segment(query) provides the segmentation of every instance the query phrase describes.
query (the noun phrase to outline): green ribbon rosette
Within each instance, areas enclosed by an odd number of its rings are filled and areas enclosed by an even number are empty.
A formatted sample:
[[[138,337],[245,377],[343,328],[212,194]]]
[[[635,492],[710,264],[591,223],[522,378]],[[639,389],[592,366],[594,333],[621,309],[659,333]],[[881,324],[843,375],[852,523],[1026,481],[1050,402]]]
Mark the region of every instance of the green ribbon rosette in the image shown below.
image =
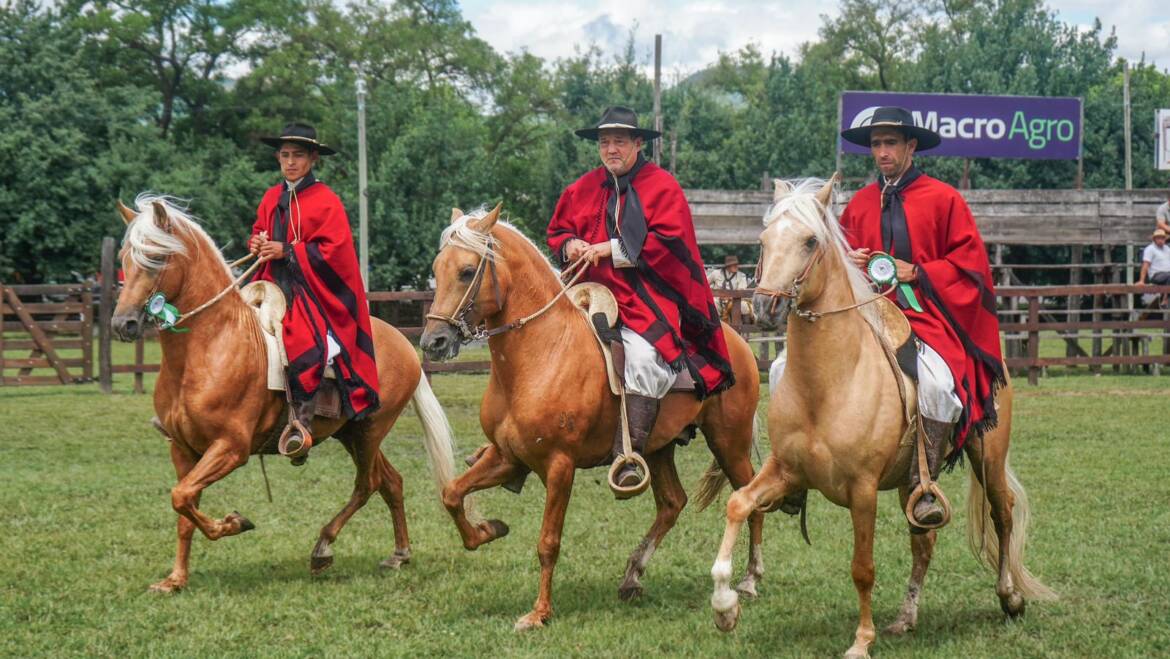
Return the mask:
[[[146,314],[156,322],[161,330],[167,330],[178,333],[189,331],[189,328],[179,329],[174,326],[182,316],[178,309],[167,301],[164,293],[158,292],[151,296],[144,306]]]
[[[905,300],[906,305],[918,312],[924,312],[912,288],[908,283],[897,283],[897,268],[895,260],[892,256],[883,252],[877,252],[872,255],[867,263],[866,271],[871,280],[883,288],[889,286],[896,286],[898,293]]]

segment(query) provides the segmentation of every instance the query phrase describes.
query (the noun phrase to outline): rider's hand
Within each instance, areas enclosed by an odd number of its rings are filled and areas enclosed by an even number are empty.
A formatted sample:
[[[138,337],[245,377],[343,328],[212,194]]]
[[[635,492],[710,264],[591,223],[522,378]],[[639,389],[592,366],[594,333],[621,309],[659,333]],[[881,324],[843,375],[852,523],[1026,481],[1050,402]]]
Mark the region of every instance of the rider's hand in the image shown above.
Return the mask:
[[[254,255],[259,255],[261,246],[267,241],[266,237],[262,234],[258,234],[251,237],[248,243],[248,250]]]
[[[278,260],[285,258],[285,247],[284,243],[277,241],[265,241],[258,250],[258,255],[261,259],[268,260]]]
[[[917,266],[901,260],[895,259],[897,281],[905,283],[914,283],[917,279]]]
[[[571,262],[577,261],[590,246],[586,241],[575,238],[569,241],[565,248],[565,253],[566,261]]]
[[[586,253],[586,257],[592,265],[596,266],[601,258],[607,258],[612,257],[612,244],[608,241],[590,245]]]
[[[871,250],[867,248],[863,248],[856,250],[851,250],[847,252],[847,256],[856,266],[864,271],[866,267],[871,254]]]

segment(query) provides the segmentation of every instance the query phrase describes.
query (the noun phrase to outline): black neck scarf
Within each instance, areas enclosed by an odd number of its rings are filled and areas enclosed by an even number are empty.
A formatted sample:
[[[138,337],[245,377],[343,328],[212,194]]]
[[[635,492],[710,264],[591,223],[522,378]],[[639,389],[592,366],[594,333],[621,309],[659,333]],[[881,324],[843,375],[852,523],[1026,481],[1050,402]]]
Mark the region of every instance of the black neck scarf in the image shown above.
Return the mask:
[[[281,242],[289,242],[289,226],[291,218],[290,210],[291,194],[287,180],[282,182],[283,189],[278,201],[273,220],[273,234],[270,239]],[[311,171],[296,184],[295,192],[299,195],[317,182]]]
[[[885,251],[899,259],[909,262],[911,258],[911,246],[903,203],[902,192],[920,176],[921,172],[911,165],[896,182],[891,183],[883,178],[878,184],[882,186],[881,197],[881,230],[882,244]]]
[[[606,209],[606,224],[609,236],[618,237],[626,257],[630,261],[636,263],[648,232],[644,211],[636,191],[630,184],[647,162],[639,151],[635,165],[624,175],[617,178],[617,193],[609,196]],[[624,197],[623,201],[620,227],[615,220],[616,207],[619,194]],[[607,169],[604,187],[613,188],[615,179]]]

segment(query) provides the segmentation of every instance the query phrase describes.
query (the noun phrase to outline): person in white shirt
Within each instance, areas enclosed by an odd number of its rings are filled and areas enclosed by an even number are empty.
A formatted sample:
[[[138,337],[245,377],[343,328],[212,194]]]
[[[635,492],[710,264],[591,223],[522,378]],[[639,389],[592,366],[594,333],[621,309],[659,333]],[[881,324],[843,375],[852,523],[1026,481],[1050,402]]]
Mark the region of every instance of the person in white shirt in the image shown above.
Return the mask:
[[[1158,227],[1152,234],[1152,243],[1144,248],[1142,258],[1142,265],[1138,281],[1138,285],[1170,285],[1170,248],[1167,244],[1168,231]],[[1167,296],[1163,294],[1161,303],[1165,306]],[[1143,295],[1143,303],[1148,304],[1149,300]]]
[[[1155,214],[1156,224],[1156,228],[1166,232],[1167,235],[1170,235],[1170,193],[1168,193],[1168,200],[1160,205],[1157,209]]]

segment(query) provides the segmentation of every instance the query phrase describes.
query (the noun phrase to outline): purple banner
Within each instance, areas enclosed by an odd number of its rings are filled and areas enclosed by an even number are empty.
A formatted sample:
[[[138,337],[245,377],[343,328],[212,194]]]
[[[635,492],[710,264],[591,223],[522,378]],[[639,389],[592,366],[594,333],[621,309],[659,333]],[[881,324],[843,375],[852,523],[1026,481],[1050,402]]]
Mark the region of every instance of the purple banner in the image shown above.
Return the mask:
[[[874,109],[880,106],[901,106],[911,111],[917,125],[934,131],[942,137],[942,145],[921,154],[928,155],[990,158],[1010,158],[1075,160],[1079,156],[1081,144],[1081,99],[1068,97],[993,96],[950,94],[922,94],[845,91],[841,97],[841,130],[869,124]],[[868,154],[869,150],[838,138],[844,153]]]

